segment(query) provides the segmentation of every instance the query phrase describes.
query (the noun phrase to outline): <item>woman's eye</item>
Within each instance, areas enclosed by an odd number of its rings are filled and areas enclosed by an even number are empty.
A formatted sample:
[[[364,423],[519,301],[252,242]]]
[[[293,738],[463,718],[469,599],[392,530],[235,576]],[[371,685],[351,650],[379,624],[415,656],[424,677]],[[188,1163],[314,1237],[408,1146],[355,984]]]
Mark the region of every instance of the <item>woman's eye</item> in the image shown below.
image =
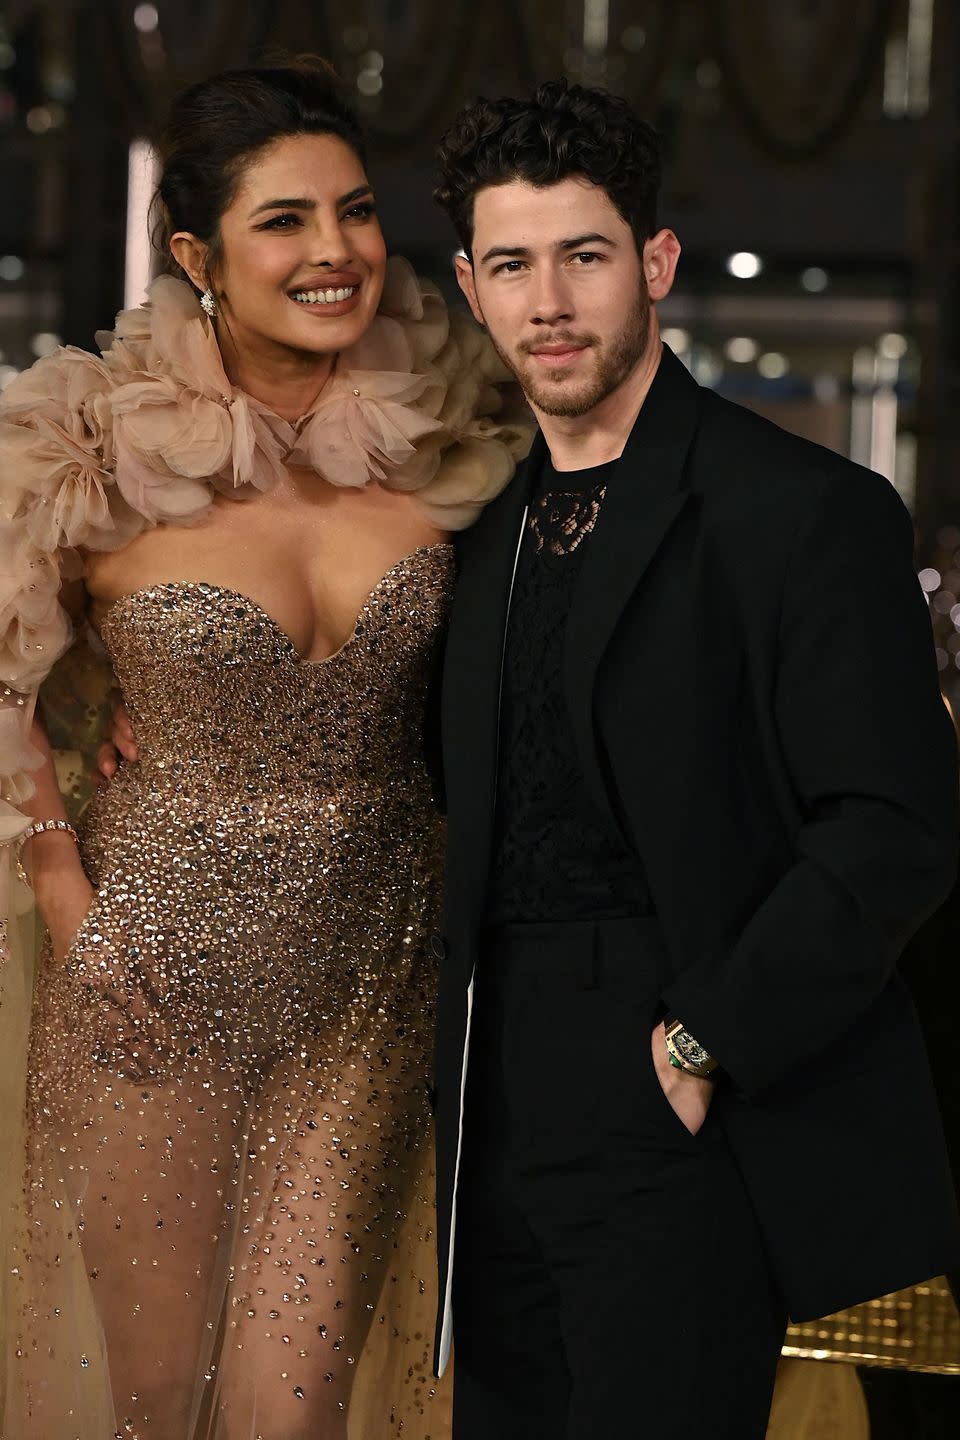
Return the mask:
[[[366,219],[372,216],[376,213],[376,207],[373,201],[368,201],[357,204],[344,213],[343,219]]]
[[[272,217],[260,228],[265,229],[272,229],[276,230],[287,229],[297,226],[301,223],[300,217],[291,212],[287,212]]]

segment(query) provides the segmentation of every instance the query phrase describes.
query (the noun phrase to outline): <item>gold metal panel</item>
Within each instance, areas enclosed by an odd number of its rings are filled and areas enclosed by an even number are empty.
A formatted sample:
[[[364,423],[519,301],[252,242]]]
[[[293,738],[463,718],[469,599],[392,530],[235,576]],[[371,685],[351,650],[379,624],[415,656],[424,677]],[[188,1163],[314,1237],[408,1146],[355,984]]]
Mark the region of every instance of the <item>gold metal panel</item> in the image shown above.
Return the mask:
[[[888,1295],[821,1320],[789,1327],[783,1352],[786,1357],[830,1360],[943,1374],[960,1374],[960,1317],[945,1279],[939,1278],[925,1284]]]

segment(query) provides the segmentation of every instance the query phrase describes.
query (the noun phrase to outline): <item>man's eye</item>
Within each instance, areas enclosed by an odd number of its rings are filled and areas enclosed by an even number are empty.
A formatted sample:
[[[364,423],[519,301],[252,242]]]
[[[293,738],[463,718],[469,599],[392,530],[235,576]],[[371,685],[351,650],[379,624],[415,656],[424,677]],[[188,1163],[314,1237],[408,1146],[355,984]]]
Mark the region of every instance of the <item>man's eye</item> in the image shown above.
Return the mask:
[[[507,273],[517,273],[523,262],[519,260],[509,260],[496,267],[494,274]]]
[[[599,255],[595,252],[576,252],[573,258],[584,264],[589,264],[599,259]]]

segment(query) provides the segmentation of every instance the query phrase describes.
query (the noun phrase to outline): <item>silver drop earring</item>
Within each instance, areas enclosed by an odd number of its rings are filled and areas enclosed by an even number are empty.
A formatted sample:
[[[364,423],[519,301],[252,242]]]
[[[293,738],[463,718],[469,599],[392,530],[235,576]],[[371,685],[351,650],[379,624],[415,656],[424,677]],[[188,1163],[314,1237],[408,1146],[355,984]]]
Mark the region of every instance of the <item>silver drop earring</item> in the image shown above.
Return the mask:
[[[217,316],[218,310],[215,298],[211,289],[207,288],[200,297],[200,303],[202,308],[209,317],[213,318]]]

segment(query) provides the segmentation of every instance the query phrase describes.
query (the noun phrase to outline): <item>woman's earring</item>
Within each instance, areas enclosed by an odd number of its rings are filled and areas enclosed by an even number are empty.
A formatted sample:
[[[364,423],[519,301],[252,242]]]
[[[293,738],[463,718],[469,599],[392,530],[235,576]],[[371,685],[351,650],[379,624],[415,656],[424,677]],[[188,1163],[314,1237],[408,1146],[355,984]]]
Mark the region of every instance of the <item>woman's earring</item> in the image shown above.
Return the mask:
[[[209,317],[213,318],[217,316],[218,310],[215,298],[211,289],[207,288],[200,297],[200,303],[202,308]]]

